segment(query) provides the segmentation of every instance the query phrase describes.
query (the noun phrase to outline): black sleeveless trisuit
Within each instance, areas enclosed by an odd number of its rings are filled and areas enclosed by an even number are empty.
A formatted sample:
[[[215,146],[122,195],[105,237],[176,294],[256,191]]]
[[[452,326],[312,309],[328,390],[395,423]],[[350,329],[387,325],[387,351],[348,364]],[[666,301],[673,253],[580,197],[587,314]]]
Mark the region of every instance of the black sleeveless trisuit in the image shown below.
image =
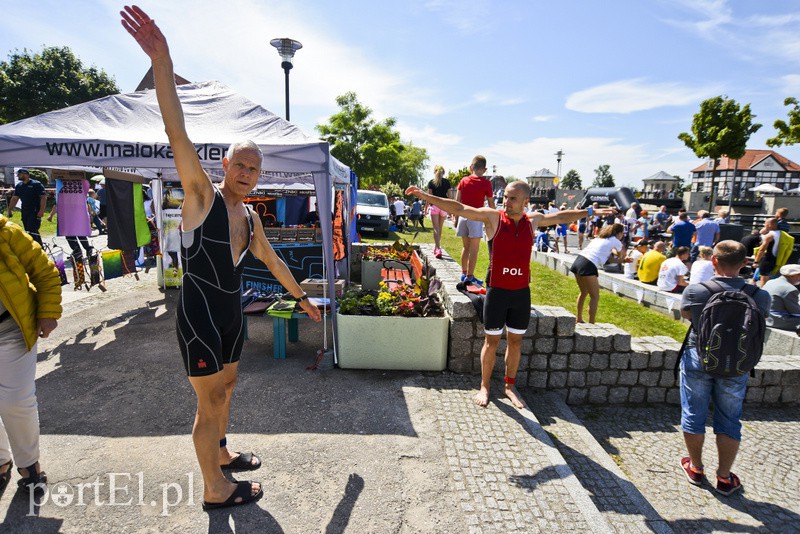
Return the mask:
[[[181,256],[184,272],[177,311],[176,330],[184,365],[189,376],[201,376],[214,374],[222,370],[224,364],[239,361],[243,343],[243,320],[241,302],[241,276],[243,268],[242,261],[252,241],[254,224],[252,214],[248,209],[250,234],[247,246],[235,266],[232,259],[228,212],[221,193],[215,186],[215,194],[211,207],[204,220],[196,229],[181,233]]]

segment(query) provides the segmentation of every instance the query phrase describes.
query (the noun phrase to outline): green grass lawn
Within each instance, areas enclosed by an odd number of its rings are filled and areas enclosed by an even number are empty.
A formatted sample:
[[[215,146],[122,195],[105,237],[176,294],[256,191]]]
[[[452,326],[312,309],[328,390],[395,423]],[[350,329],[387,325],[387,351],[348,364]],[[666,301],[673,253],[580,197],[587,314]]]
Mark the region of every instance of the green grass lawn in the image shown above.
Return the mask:
[[[41,223],[40,232],[43,238],[48,238],[56,235],[57,227],[56,219],[55,215],[52,222],[47,221],[49,212],[47,212],[43,218]],[[23,226],[21,219],[21,212],[18,210],[14,210],[10,220],[20,226]],[[7,213],[3,213],[3,215],[7,215]]]
[[[688,326],[661,313],[648,309],[629,299],[615,295],[608,290],[602,290],[597,317],[598,322],[615,324],[636,337],[660,335],[669,336],[682,342]],[[532,263],[532,304],[563,307],[575,315],[577,309],[576,302],[579,291],[574,277],[563,275],[537,263]],[[403,233],[390,232],[389,238],[378,238],[364,237],[364,241],[369,243],[391,241],[402,239],[416,243],[433,243],[433,233],[428,219],[425,230],[420,228],[415,238],[413,230]],[[444,227],[441,245],[456,261],[460,261],[461,238],[456,236],[453,229]],[[486,245],[482,243],[479,254],[476,272],[477,278],[483,278],[488,266],[488,251]]]

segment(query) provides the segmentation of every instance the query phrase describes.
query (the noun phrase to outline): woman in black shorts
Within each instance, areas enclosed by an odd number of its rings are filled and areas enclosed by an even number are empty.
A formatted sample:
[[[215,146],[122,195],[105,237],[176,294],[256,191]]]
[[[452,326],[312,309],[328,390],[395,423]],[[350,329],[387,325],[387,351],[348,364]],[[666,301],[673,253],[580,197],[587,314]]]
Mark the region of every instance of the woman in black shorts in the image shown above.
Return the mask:
[[[620,224],[612,224],[604,227],[596,238],[584,249],[579,252],[570,270],[575,275],[580,291],[577,301],[577,322],[583,323],[583,308],[587,294],[589,298],[589,322],[594,324],[599,301],[599,289],[598,268],[608,262],[612,255],[616,256],[612,261],[619,263],[630,261],[626,256],[626,249],[621,240],[624,234],[624,227]]]

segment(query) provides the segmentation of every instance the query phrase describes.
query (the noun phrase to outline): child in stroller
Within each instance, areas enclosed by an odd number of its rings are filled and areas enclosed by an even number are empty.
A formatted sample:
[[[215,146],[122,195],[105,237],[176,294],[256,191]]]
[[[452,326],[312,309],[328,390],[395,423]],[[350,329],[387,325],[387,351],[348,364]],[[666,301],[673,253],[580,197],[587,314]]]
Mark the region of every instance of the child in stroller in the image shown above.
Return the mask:
[[[541,230],[537,229],[536,233],[536,237],[535,246],[536,250],[540,252],[550,252],[554,250],[550,243],[550,236],[548,230]]]

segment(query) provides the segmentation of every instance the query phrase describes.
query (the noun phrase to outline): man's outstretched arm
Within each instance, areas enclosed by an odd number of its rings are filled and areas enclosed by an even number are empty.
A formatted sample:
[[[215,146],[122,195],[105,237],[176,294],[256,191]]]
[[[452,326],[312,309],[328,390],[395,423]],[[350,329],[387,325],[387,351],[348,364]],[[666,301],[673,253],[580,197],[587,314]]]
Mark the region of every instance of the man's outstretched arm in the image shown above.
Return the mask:
[[[199,159],[186,131],[184,117],[175,85],[173,65],[166,39],[154,21],[142,10],[137,6],[125,6],[125,10],[120,12],[123,26],[134,38],[150,59],[152,63],[156,94],[165,127],[172,149],[177,170],[186,194],[186,200],[192,208],[201,210],[197,214],[205,212],[204,207],[210,202],[213,191],[210,180],[201,165]]]
[[[422,200],[458,217],[462,217],[468,219],[488,223],[496,221],[498,216],[497,211],[490,208],[475,208],[467,206],[456,200],[447,198],[437,197],[423,191],[415,186],[411,186],[404,192],[408,196],[414,196]]]

